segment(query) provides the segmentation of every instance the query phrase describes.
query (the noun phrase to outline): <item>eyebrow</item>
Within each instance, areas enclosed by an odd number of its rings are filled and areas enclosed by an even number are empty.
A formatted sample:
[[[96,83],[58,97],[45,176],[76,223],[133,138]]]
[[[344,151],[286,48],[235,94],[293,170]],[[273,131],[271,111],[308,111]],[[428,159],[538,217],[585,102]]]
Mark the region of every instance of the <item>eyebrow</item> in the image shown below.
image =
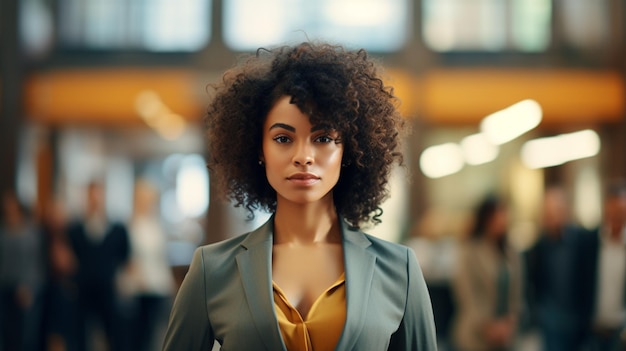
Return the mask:
[[[271,130],[277,128],[282,128],[295,133],[296,129],[292,126],[287,124],[281,123],[276,123],[271,126],[270,126],[269,130]],[[316,125],[318,126],[314,126],[311,128],[311,132],[314,132],[320,130],[325,130],[329,129],[321,125]]]
[[[277,128],[282,128],[292,132],[295,132],[296,130],[294,127],[287,124],[281,123],[276,123],[271,126],[270,126],[269,130],[271,130]]]

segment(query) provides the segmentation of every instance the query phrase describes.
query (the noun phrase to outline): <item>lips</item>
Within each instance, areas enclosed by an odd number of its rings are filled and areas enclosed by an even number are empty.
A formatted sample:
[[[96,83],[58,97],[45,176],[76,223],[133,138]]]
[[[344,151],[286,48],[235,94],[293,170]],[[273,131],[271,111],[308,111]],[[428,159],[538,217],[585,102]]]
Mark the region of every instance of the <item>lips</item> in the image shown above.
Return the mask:
[[[320,177],[314,174],[310,173],[297,173],[288,177],[287,180],[288,180],[295,184],[305,186],[314,184],[320,180]]]
[[[314,179],[318,179],[320,178],[316,175],[311,173],[297,173],[288,177],[288,179],[293,180],[299,180]]]

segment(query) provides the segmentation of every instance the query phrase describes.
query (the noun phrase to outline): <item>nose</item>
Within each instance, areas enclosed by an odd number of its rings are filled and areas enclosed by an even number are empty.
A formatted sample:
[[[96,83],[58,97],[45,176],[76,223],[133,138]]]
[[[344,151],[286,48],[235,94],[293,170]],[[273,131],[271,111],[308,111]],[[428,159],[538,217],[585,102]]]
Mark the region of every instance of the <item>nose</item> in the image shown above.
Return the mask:
[[[314,158],[314,151],[312,145],[308,142],[299,143],[295,151],[293,159],[293,163],[298,166],[307,165],[312,165]]]

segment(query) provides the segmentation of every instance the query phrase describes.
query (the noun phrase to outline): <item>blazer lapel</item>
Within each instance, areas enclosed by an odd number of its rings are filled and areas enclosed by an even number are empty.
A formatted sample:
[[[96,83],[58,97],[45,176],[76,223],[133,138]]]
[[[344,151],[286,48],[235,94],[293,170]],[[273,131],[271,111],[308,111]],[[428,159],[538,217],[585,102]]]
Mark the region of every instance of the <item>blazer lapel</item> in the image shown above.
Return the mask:
[[[346,286],[346,319],[343,331],[335,350],[351,350],[358,339],[364,323],[364,313],[366,312],[371,292],[371,287],[376,257],[366,249],[371,243],[362,232],[352,229],[342,220],[340,220],[342,225],[343,243]]]
[[[268,350],[285,350],[275,314],[271,278],[271,260],[273,228],[273,217],[265,224],[250,234],[241,244],[245,250],[237,256],[237,263],[243,284],[245,294],[253,320],[259,334]]]

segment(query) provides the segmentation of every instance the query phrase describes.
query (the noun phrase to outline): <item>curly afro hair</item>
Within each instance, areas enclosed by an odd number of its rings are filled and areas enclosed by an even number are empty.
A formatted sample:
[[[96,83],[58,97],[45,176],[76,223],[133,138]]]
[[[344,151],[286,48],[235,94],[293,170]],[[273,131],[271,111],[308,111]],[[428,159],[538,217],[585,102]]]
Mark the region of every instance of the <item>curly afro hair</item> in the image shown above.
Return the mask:
[[[337,212],[355,228],[369,221],[378,224],[383,210],[378,206],[388,197],[387,183],[394,162],[402,163],[402,155],[399,151],[400,131],[404,122],[397,109],[398,99],[394,96],[393,88],[385,86],[379,75],[380,67],[368,55],[365,50],[353,51],[331,44],[306,42],[295,46],[285,46],[272,49],[261,49],[225,73],[221,82],[212,86],[215,90],[205,119],[208,135],[208,167],[217,178],[220,190],[234,201],[236,206],[243,206],[249,210],[252,218],[256,209],[275,212],[277,194],[267,180],[264,169],[258,165],[262,141],[262,127],[267,114],[275,102],[282,96],[289,96],[302,112],[309,116],[312,125],[321,125],[338,131],[344,144],[343,165],[338,182],[332,191]]]

